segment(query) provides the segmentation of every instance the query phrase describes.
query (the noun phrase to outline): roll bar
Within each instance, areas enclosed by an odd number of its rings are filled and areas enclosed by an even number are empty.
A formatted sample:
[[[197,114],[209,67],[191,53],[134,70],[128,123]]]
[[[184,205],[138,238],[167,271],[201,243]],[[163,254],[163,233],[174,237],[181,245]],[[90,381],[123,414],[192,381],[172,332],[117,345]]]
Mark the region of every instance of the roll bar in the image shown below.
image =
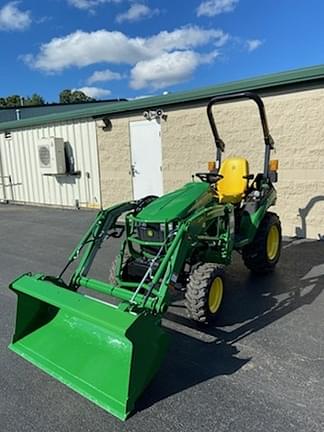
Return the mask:
[[[213,97],[208,103],[207,108],[207,114],[214,138],[215,143],[216,147],[216,158],[219,169],[221,161],[221,154],[225,149],[225,145],[224,141],[220,137],[216,125],[215,119],[212,110],[213,105],[223,102],[240,100],[241,99],[248,99],[252,100],[257,104],[261,121],[264,139],[265,149],[264,174],[267,178],[269,175],[269,169],[270,153],[274,146],[274,142],[270,134],[266,116],[264,104],[260,96],[255,93],[251,92],[239,92],[241,93],[225,94]]]

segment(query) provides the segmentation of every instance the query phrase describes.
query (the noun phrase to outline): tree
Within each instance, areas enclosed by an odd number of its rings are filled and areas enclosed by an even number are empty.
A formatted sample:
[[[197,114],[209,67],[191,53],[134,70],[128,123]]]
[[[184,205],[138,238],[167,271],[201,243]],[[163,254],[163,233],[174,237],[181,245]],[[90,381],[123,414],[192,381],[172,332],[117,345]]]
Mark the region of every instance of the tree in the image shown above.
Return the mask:
[[[39,95],[35,93],[30,97],[28,97],[24,99],[24,105],[28,106],[39,105],[44,105],[45,103],[45,101],[42,96]]]
[[[35,93],[30,96],[22,97],[16,94],[5,97],[0,97],[0,107],[12,107],[12,108],[24,106],[45,105],[46,103],[43,97],[36,93]],[[65,89],[60,92],[59,97],[59,102],[64,104],[67,103],[74,103],[94,101],[97,99],[88,96],[83,92],[79,90],[75,90]]]
[[[73,100],[75,102],[92,101],[96,100],[95,99],[86,95],[85,93],[79,90],[75,90],[72,94]]]
[[[6,107],[17,107],[21,106],[21,99],[19,95],[11,95],[6,98]]]
[[[59,102],[62,103],[69,103],[71,102],[72,94],[71,90],[67,89],[63,90],[62,90],[59,95]]]
[[[83,102],[94,101],[95,99],[88,96],[84,93],[81,91],[77,90],[71,91],[70,89],[66,89],[61,91],[59,95],[59,99],[60,103],[74,103]]]
[[[12,95],[5,98],[3,97],[0,98],[0,107],[13,107],[27,106],[40,105],[44,105],[45,103],[43,97],[35,93],[30,97],[29,96],[25,97],[22,97],[18,95]]]

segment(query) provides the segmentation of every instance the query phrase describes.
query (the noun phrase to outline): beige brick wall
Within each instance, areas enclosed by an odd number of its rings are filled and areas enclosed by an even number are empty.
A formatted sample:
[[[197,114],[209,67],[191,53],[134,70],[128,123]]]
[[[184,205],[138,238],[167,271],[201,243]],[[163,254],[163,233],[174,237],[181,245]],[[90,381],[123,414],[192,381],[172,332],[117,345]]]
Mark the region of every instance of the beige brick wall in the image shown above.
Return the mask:
[[[310,238],[317,238],[318,234],[324,235],[324,89],[314,89],[264,97],[270,130],[276,144],[276,153],[271,157],[279,159],[278,203],[274,211],[278,212],[282,221],[285,235],[305,234]],[[207,119],[205,106],[168,111],[167,121],[162,121],[162,147],[164,192],[171,191],[190,180],[192,173],[206,170],[208,160],[214,159],[215,152],[211,133]],[[130,149],[128,125],[130,120],[142,120],[142,117],[112,119],[112,131],[104,131],[97,126],[103,205],[107,205],[132,198],[132,182],[129,170],[130,166]],[[249,101],[230,104],[225,104],[215,107],[216,120],[220,134],[226,144],[225,157],[233,155],[246,157],[250,163],[250,172],[255,173],[262,171],[264,150],[260,125],[256,105]]]
[[[102,205],[105,207],[112,204],[132,199],[132,178],[130,172],[131,158],[130,153],[129,130],[129,118],[113,119],[111,130],[103,130],[97,121],[97,137],[99,157],[100,176],[102,199]],[[138,120],[143,119],[139,117]]]

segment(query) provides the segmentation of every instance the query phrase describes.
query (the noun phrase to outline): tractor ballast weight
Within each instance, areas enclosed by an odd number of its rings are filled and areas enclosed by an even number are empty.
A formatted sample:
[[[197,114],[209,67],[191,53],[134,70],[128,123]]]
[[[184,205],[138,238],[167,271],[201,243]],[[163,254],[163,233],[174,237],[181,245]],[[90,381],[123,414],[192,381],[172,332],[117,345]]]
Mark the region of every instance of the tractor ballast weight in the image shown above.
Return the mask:
[[[10,349],[124,421],[134,408],[137,399],[158,370],[167,348],[167,336],[161,325],[161,319],[171,301],[170,288],[185,290],[186,307],[191,318],[202,323],[211,323],[220,309],[223,292],[224,265],[230,264],[233,250],[241,252],[247,268],[260,273],[273,270],[279,258],[281,237],[280,223],[276,215],[266,210],[275,203],[276,196],[268,166],[273,142],[268,130],[263,104],[260,98],[252,93],[217,96],[208,103],[207,112],[217,148],[217,170],[196,174],[202,181],[194,181],[160,198],[149,196],[137,201],[126,202],[101,211],[71,254],[62,272],[56,277],[39,274],[24,274],[11,283],[10,288],[18,295],[16,327]],[[212,107],[215,103],[243,98],[253,99],[259,107],[266,149],[264,170],[242,191],[236,189],[252,180],[251,175],[246,175],[247,162],[238,158],[221,164],[221,155],[225,145],[219,136],[212,113]],[[89,278],[88,274],[96,255],[105,239],[122,237],[121,248],[116,258],[111,282]],[[73,262],[79,262],[69,281],[65,282],[62,275]],[[80,287],[107,295],[105,301],[79,291]],[[227,166],[236,172],[236,178],[228,182]],[[111,297],[120,301],[118,305],[110,301]],[[123,216],[125,223],[118,222]]]

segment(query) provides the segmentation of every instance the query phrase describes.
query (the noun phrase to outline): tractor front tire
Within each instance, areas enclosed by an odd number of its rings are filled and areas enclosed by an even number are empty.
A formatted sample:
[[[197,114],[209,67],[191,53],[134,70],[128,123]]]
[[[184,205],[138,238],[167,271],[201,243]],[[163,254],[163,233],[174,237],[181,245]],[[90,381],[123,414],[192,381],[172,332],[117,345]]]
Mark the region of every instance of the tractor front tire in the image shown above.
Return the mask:
[[[116,283],[116,271],[118,255],[114,258],[114,259],[111,265],[109,272],[108,280],[111,284],[115,285]],[[127,276],[126,270],[127,268],[127,264],[133,260],[129,252],[125,251],[124,256],[124,264],[121,273],[122,278],[128,277]]]
[[[185,299],[185,304],[189,317],[193,320],[200,323],[211,323],[219,313],[222,304],[224,293],[224,267],[221,265],[213,263],[201,263],[196,265],[189,277],[189,281],[186,288]]]
[[[277,214],[271,212],[267,212],[264,217],[260,225],[252,242],[243,248],[242,255],[244,263],[248,269],[255,273],[261,274],[265,274],[273,271],[280,258],[282,237],[281,226],[280,220]]]

